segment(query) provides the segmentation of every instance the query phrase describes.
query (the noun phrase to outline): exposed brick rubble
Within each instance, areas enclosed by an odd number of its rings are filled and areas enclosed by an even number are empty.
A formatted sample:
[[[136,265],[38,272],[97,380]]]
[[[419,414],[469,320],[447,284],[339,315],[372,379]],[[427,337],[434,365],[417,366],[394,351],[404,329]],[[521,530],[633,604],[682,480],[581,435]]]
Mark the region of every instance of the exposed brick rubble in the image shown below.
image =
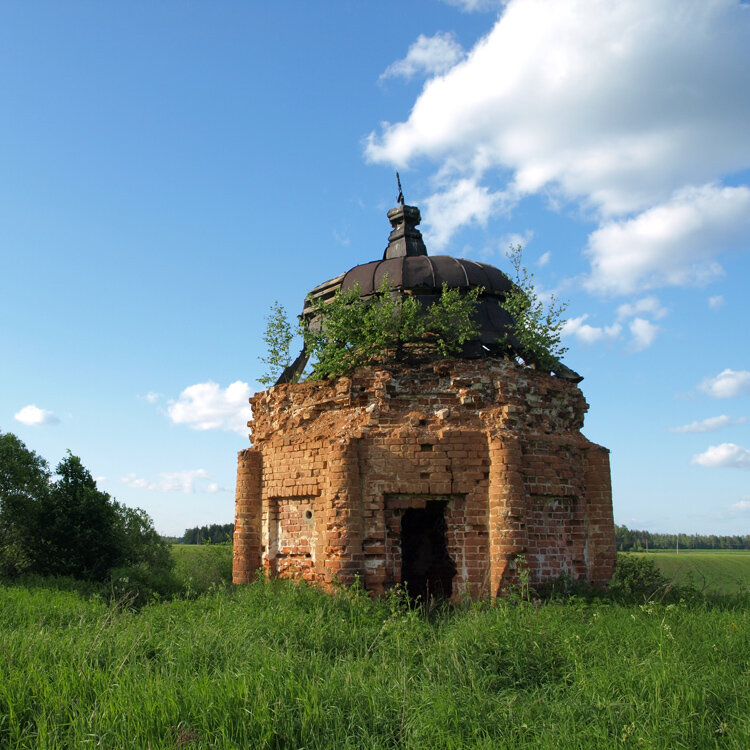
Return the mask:
[[[580,432],[587,405],[577,385],[507,360],[445,360],[409,369],[363,369],[351,377],[333,381],[278,385],[253,397],[252,447],[239,453],[234,550],[234,582],[250,582],[260,567],[270,576],[297,577],[320,584],[351,583],[358,576],[368,590],[380,592],[406,577],[458,599],[468,591],[475,596],[496,595],[518,578],[520,556],[533,584],[552,580],[564,574],[599,585],[607,583],[614,567],[615,549],[608,450],[587,440]]]

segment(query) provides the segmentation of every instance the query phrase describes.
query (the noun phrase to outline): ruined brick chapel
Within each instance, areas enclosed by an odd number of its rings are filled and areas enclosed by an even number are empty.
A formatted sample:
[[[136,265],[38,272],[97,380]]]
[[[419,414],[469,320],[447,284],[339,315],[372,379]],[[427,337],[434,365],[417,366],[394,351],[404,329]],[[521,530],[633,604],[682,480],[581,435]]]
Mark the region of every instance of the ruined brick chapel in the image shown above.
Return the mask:
[[[565,575],[597,585],[606,584],[614,568],[615,548],[608,449],[589,441],[581,431],[588,406],[577,384],[582,378],[559,362],[550,373],[537,366],[512,335],[510,316],[499,304],[513,283],[494,266],[443,255],[429,256],[419,230],[420,210],[401,202],[387,214],[393,228],[382,259],[359,265],[311,290],[310,298],[325,300],[357,285],[365,298],[375,295],[386,275],[394,294],[415,296],[425,306],[439,298],[443,284],[462,290],[483,287],[474,316],[480,332],[455,358],[436,357],[412,366],[372,365],[339,379],[293,383],[289,373],[305,366],[306,352],[282,375],[278,384],[252,397],[251,447],[238,453],[233,578],[239,584],[252,581],[260,568],[270,577],[291,577],[325,585],[361,581],[365,588],[377,593],[402,582],[412,596],[494,597],[518,580],[520,567],[525,569],[533,586]],[[309,298],[302,314],[309,321]],[[515,347],[508,357],[508,340]]]

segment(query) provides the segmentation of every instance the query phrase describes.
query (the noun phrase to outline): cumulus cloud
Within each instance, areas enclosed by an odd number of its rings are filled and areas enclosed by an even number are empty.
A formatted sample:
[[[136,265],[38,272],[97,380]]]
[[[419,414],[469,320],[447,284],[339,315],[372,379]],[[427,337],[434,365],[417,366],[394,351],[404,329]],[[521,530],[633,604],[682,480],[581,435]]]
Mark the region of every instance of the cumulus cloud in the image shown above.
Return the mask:
[[[743,511],[750,510],[750,499],[745,499],[733,504],[731,507],[736,510]]]
[[[728,249],[739,247],[750,237],[750,190],[747,186],[725,187],[709,184],[699,188],[686,188],[677,192],[671,199],[632,218],[606,223],[590,235],[586,252],[593,268],[585,283],[588,290],[608,293],[625,294],[641,289],[669,285],[703,284],[722,274],[722,269],[714,259],[717,247]]]
[[[585,322],[589,317],[588,313],[578,317],[570,318],[566,320],[561,331],[562,337],[575,337],[586,344],[593,344],[602,341],[616,339],[620,334],[622,330],[622,326],[618,323],[605,327],[600,327],[592,326]]]
[[[727,368],[716,376],[705,378],[699,386],[699,388],[714,398],[735,398],[750,393],[750,371],[745,370],[741,371],[737,371]]]
[[[392,77],[401,77],[410,79],[417,75],[432,75],[445,73],[464,57],[464,52],[461,46],[452,34],[438,31],[433,37],[422,35],[409,47],[406,57],[391,64],[381,75],[381,79]]]
[[[253,392],[247,383],[238,380],[223,389],[216,383],[209,381],[189,386],[184,389],[177,400],[172,401],[168,409],[168,414],[173,423],[187,425],[193,429],[202,430],[218,429],[233,431],[243,434],[247,434],[247,422],[253,417],[248,401]]]
[[[725,300],[723,295],[717,295],[709,297],[708,301],[708,305],[711,309],[715,310],[721,308],[725,304]]]
[[[508,0],[490,33],[449,71],[428,81],[404,122],[385,123],[368,137],[365,154],[370,161],[403,167],[421,158],[439,164],[438,173],[454,184],[469,178],[475,192],[523,196],[536,193],[578,203],[602,224],[587,246],[592,268],[589,284],[608,293],[628,293],[641,282],[646,286],[694,283],[719,274],[715,254],[750,234],[747,186],[722,187],[721,180],[750,166],[750,97],[737,95],[750,89],[750,11],[735,0],[646,0]],[[453,231],[476,219],[455,210]],[[424,212],[427,229],[442,217],[433,210]],[[488,214],[497,214],[507,203],[490,204]],[[441,183],[436,192],[451,193],[451,184]]]
[[[459,227],[471,224],[485,225],[489,217],[503,206],[507,206],[511,199],[509,194],[501,191],[493,192],[486,187],[478,185],[476,181],[470,178],[465,178],[452,183],[449,187],[426,198],[423,202],[425,214],[431,217],[429,225],[425,232],[425,239],[429,246],[438,252],[445,248]]]
[[[632,303],[624,303],[617,308],[617,316],[618,320],[626,319],[638,316],[648,316],[654,319],[660,319],[667,315],[668,311],[666,308],[662,307],[657,298],[653,296],[649,296]]]
[[[649,347],[655,339],[660,328],[644,318],[636,317],[629,323],[629,329],[632,337],[630,346],[633,351],[641,351]]]
[[[57,424],[61,421],[53,412],[40,408],[33,404],[24,407],[14,414],[14,419],[23,424],[30,426],[36,426]]]
[[[151,481],[138,477],[132,473],[120,479],[124,484],[132,488],[166,492],[180,492],[188,494],[199,492],[212,494],[223,490],[214,482],[205,484],[200,481],[208,479],[210,475],[203,469],[159,473],[159,480]]]
[[[627,327],[631,337],[628,347],[630,352],[638,352],[650,346],[654,341],[660,329],[657,325],[651,322],[646,318],[658,320],[668,314],[668,310],[662,306],[656,296],[648,296],[629,303],[622,304],[618,307],[615,321],[609,326],[594,327],[585,321],[589,318],[588,314],[568,319],[564,325],[562,331],[562,336],[575,337],[587,344],[594,344],[600,342],[619,338],[624,329],[625,322],[630,321]]]
[[[692,463],[706,467],[713,468],[734,468],[750,470],[750,450],[733,443],[723,443],[716,446],[711,446],[703,453],[693,456]]]
[[[708,418],[677,427],[669,428],[671,432],[696,434],[701,433],[712,432],[728,426],[734,423],[741,423],[747,420],[743,418],[734,420],[726,414]]]

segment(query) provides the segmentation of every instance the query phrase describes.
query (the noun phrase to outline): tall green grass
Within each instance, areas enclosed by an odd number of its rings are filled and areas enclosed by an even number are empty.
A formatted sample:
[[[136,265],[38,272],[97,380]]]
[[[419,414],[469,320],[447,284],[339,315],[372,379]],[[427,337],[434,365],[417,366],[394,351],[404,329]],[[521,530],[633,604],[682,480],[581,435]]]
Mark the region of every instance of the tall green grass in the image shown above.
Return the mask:
[[[213,589],[231,584],[232,578],[232,547],[231,543],[190,545],[176,544],[171,546],[172,554],[175,564],[174,571],[179,582],[183,593],[188,595],[205,593]]]
[[[0,587],[0,748],[70,748],[91,745],[112,748],[502,748],[649,747],[658,748],[749,747],[750,743],[750,622],[747,605],[665,604],[618,605],[606,600],[573,599],[533,604],[516,600],[438,610],[427,620],[422,609],[410,609],[397,594],[374,601],[358,590],[342,590],[332,596],[298,583],[276,581],[211,592],[197,598],[150,604],[136,612],[70,591]]]

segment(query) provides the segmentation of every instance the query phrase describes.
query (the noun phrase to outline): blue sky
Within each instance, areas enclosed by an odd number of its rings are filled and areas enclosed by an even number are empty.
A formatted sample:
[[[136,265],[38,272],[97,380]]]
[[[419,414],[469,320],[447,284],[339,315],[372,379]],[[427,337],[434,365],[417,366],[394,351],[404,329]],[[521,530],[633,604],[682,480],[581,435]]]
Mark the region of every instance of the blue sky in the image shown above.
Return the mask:
[[[275,299],[296,315],[308,290],[355,265],[381,257],[390,229],[384,212],[396,202],[395,169],[400,170],[407,202],[421,206],[428,250],[492,263],[507,271],[507,244],[521,240],[539,289],[568,300],[565,362],[585,377],[581,387],[591,406],[583,432],[611,450],[615,520],[634,528],[707,533],[750,533],[750,298],[750,7],[735,0],[561,0],[361,2],[73,2],[4,2],[0,14],[0,430],[14,432],[54,466],[70,448],[118,501],[148,510],[162,533],[179,534],[188,526],[232,520],[236,452],[247,445],[247,397],[261,386],[264,319]]]

